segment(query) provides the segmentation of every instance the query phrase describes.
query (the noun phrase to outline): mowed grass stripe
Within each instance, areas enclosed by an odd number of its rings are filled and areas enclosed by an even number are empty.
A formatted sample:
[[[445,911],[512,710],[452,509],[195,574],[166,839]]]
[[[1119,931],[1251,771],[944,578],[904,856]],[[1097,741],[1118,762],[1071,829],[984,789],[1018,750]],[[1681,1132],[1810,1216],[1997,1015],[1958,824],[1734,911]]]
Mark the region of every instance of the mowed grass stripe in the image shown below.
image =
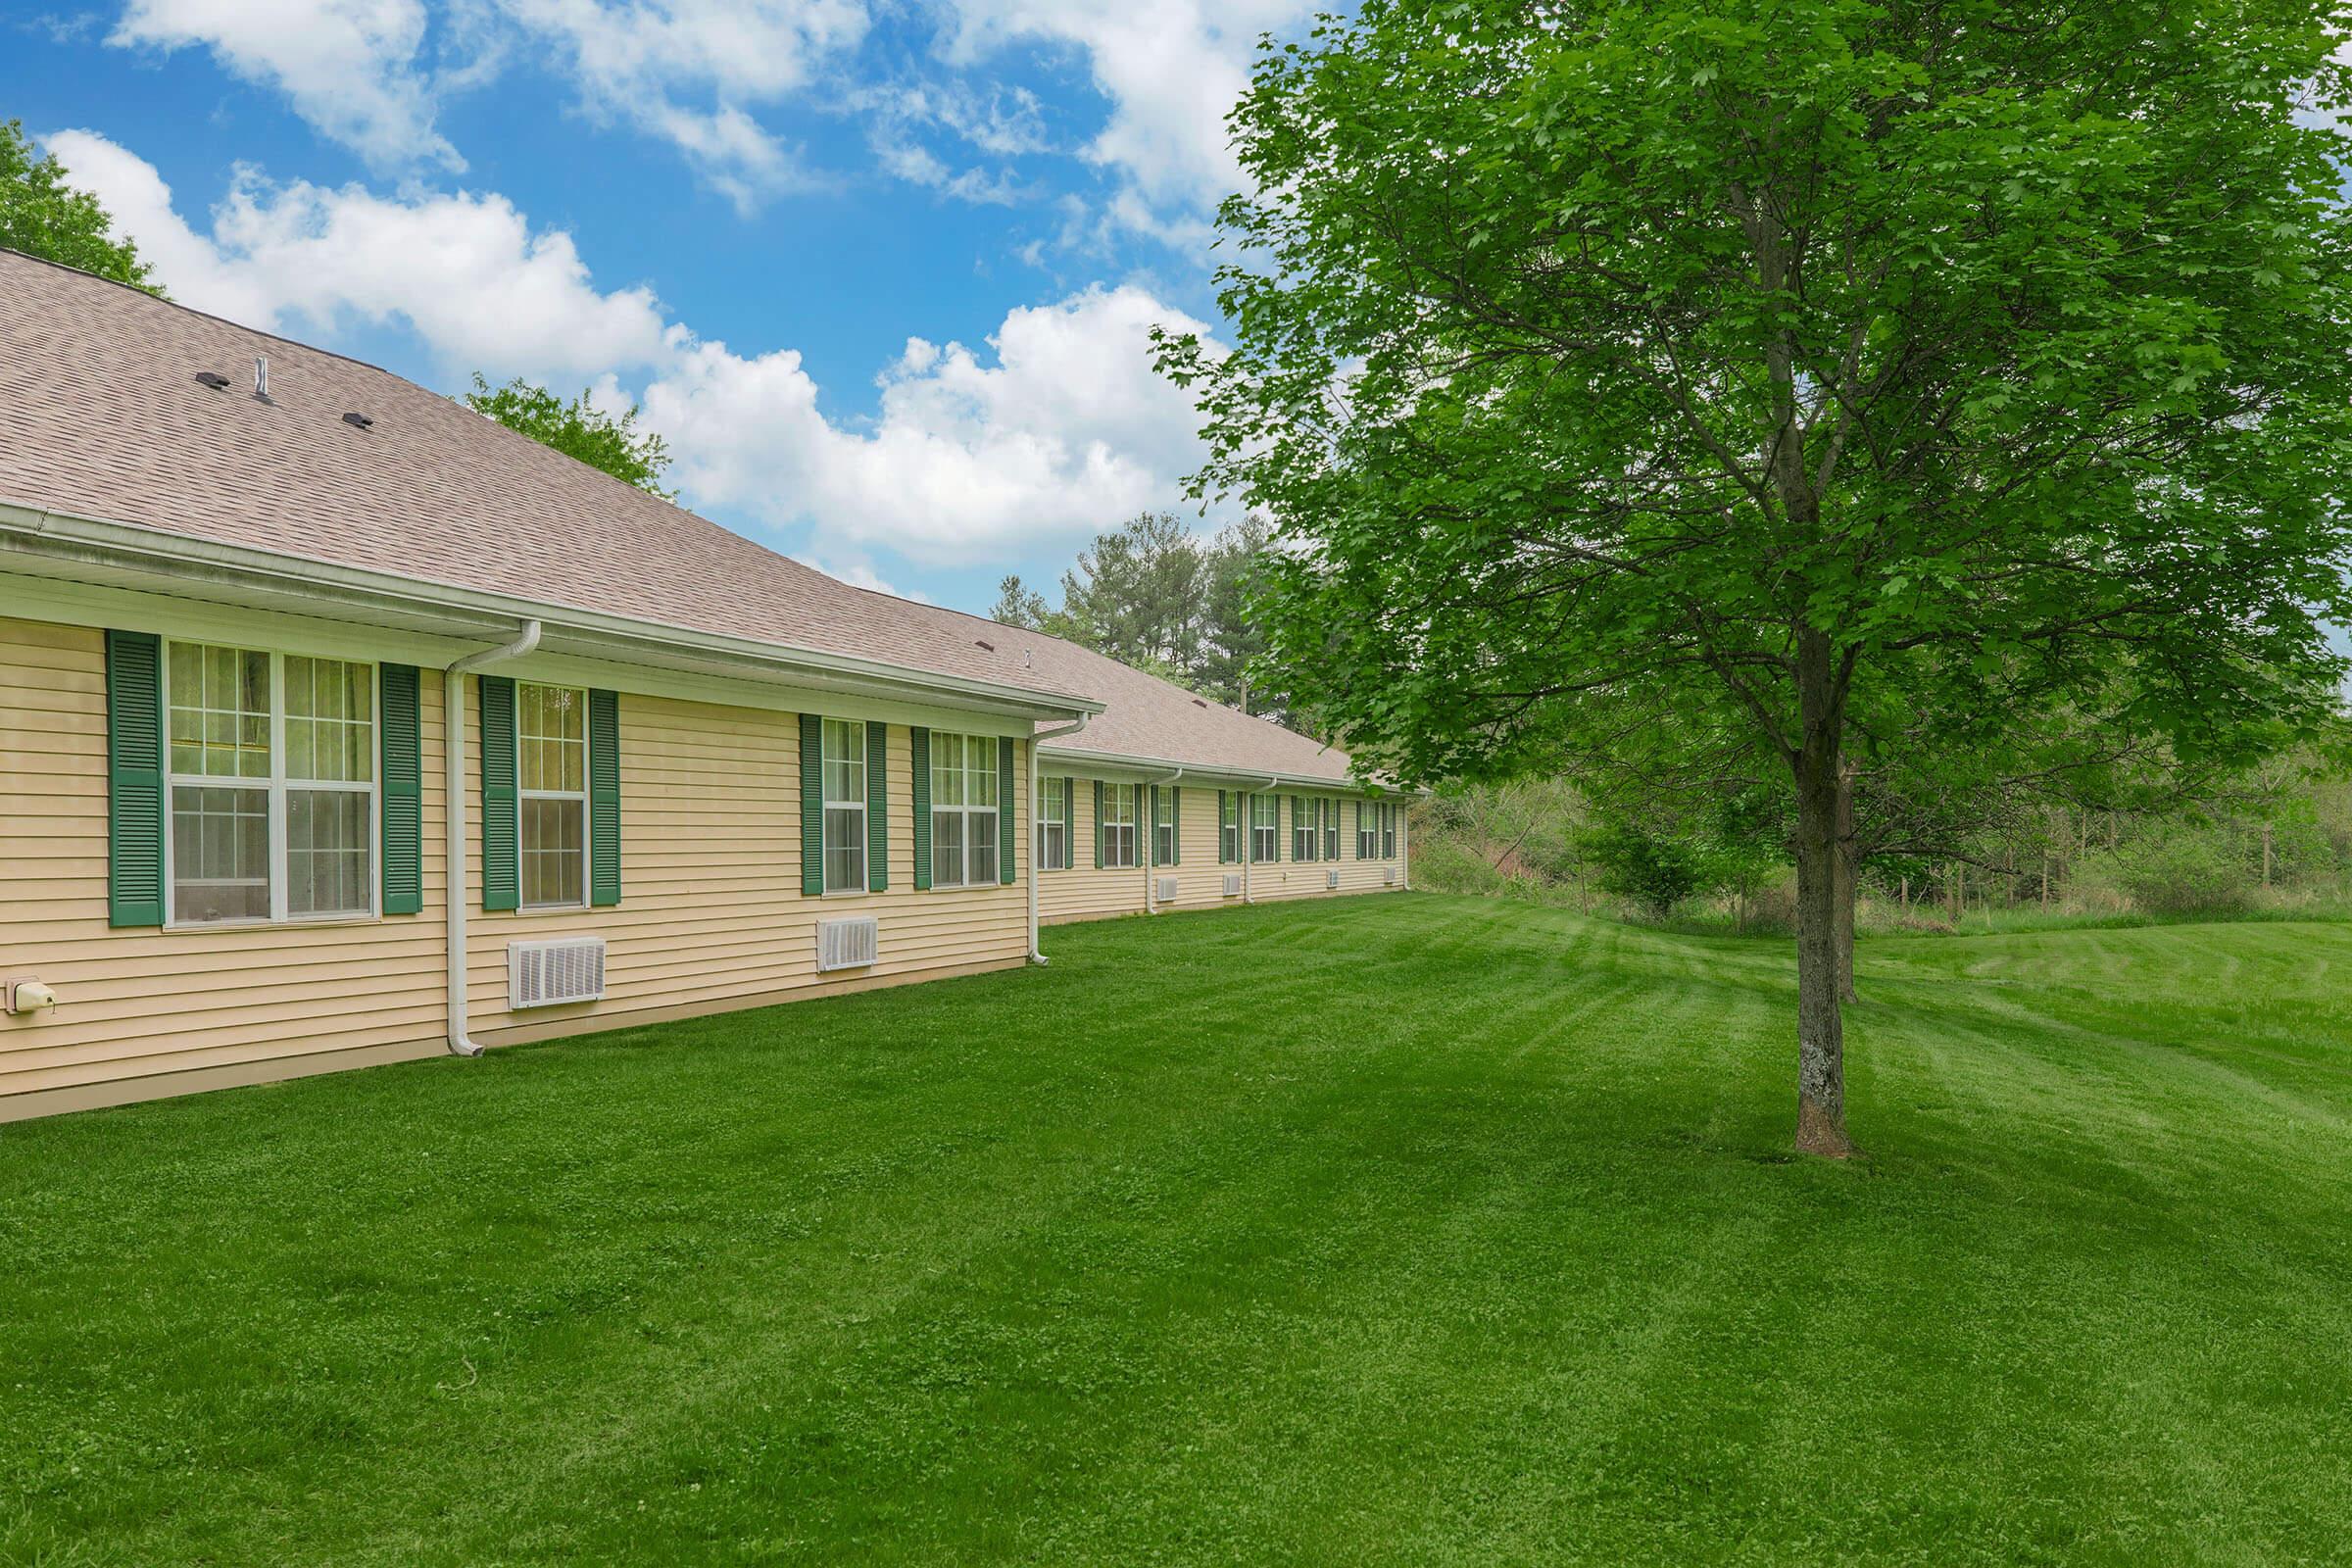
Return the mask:
[[[15,1479],[0,1558],[66,1562],[1054,1561],[2319,1561],[2352,1533],[2350,1267],[2344,927],[2247,925],[1868,942],[1852,1022],[1851,1107],[1869,1158],[1844,1168],[1789,1160],[1793,993],[1785,944],[1661,935],[1515,905],[1409,896],[1183,914],[1048,932],[1052,967],[12,1128],[0,1136],[0,1240],[19,1263],[0,1284],[0,1469]]]

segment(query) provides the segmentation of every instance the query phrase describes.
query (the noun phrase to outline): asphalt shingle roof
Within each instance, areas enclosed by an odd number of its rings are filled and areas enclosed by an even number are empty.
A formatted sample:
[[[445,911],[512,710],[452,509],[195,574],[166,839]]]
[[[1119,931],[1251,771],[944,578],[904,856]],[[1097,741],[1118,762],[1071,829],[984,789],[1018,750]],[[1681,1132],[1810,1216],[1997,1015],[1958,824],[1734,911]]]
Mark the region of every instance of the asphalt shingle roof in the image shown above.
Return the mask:
[[[820,653],[854,656],[919,672],[1099,700],[1107,710],[1054,747],[1230,770],[1346,779],[1347,756],[1057,638],[850,586],[511,431],[447,398],[373,367],[183,308],[87,274],[0,250],[0,500],[402,577]],[[251,395],[254,358],[270,360],[270,402]],[[227,376],[226,391],[199,383],[203,370]],[[343,420],[346,412],[369,417],[364,430]]]

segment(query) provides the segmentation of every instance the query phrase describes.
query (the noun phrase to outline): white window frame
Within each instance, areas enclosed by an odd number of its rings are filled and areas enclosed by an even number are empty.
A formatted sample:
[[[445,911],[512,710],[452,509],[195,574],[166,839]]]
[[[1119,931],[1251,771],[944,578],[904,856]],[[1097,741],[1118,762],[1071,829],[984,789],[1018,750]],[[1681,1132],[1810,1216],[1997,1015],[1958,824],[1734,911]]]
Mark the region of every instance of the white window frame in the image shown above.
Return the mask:
[[[1336,862],[1341,859],[1341,815],[1339,800],[1335,797],[1325,797],[1320,800],[1319,814],[1322,826],[1321,860]]]
[[[590,747],[587,689],[554,682],[516,681],[514,705],[514,748],[517,790],[515,848],[517,907],[520,912],[558,912],[588,908],[591,895],[593,829],[593,808],[589,792]],[[533,688],[545,691],[569,691],[577,698],[581,723],[581,788],[578,792],[522,788],[520,782],[523,736],[519,726],[523,710],[523,690]],[[522,868],[528,853],[523,840],[525,814],[522,804],[532,800],[576,800],[580,803],[579,900],[573,901],[532,903],[522,900]]]
[[[162,742],[165,785],[163,807],[164,928],[173,930],[236,929],[280,924],[305,925],[354,924],[381,919],[381,837],[382,729],[380,671],[376,662],[335,655],[301,653],[290,656],[364,667],[367,673],[370,698],[370,781],[364,787],[339,781],[290,780],[286,773],[284,651],[215,641],[165,638],[161,671]],[[183,649],[201,650],[223,647],[239,654],[264,653],[270,661],[270,774],[266,779],[182,774],[171,769],[171,679],[173,661]],[[181,786],[267,790],[270,915],[206,920],[178,919],[172,805],[174,791]],[[368,909],[296,914],[290,912],[290,855],[286,799],[291,788],[344,791],[367,794]]]
[[[1042,786],[1037,810],[1035,857],[1039,870],[1065,870],[1071,868],[1071,808],[1072,782],[1067,776],[1048,776],[1040,780]],[[1058,831],[1058,848],[1049,834]]]
[[[868,816],[867,748],[870,740],[866,721],[819,716],[820,828],[820,860],[823,897],[866,893],[870,879],[871,826]],[[834,811],[856,811],[859,822],[858,874],[854,880],[835,887],[832,877],[834,844],[832,831]],[[855,735],[854,755],[841,760],[855,767],[856,800],[836,799],[830,793],[831,764],[836,760],[829,752],[836,725],[847,726]]]
[[[1220,863],[1240,863],[1243,837],[1240,807],[1243,796],[1241,792],[1227,791],[1222,793],[1218,824]]]
[[[1281,811],[1281,796],[1276,793],[1260,791],[1250,794],[1250,849],[1252,858],[1250,863],[1279,863],[1282,844]],[[1259,838],[1261,834],[1270,853],[1258,855]]]
[[[1177,795],[1174,787],[1164,785],[1152,787],[1152,824],[1153,865],[1176,865],[1179,852],[1179,823],[1176,805]],[[1166,835],[1164,846],[1161,837],[1163,831]]]
[[[1396,858],[1397,849],[1396,845],[1398,802],[1382,802],[1381,841],[1382,847],[1381,859],[1393,859]]]
[[[1356,855],[1358,859],[1380,859],[1380,817],[1383,803],[1360,799],[1355,805],[1359,814],[1356,832]]]
[[[1107,783],[1103,785],[1104,814],[1097,829],[1102,836],[1104,869],[1140,869],[1142,799],[1143,784],[1137,783]],[[1119,848],[1122,833],[1125,847],[1123,853]]]
[[[1316,797],[1293,794],[1292,799],[1292,858],[1295,862],[1307,863],[1319,861],[1321,840],[1320,808]]]
[[[977,741],[989,746],[985,774],[992,791],[999,785],[999,748],[1008,744],[1003,737],[936,732],[931,736],[931,754],[928,761],[933,858],[933,889],[956,889],[994,886],[1001,882],[1002,866],[998,864],[1000,816],[1010,805],[1000,798],[994,807],[971,804],[972,781],[984,771],[969,764],[970,748]],[[961,817],[962,843],[956,880],[942,879],[937,872],[938,822],[945,814]],[[962,773],[964,802],[943,806],[939,799],[941,740],[956,740],[965,760],[955,770]],[[972,868],[980,842],[989,846],[990,875],[975,879]],[[989,821],[985,841],[975,838],[974,820],[983,817]]]

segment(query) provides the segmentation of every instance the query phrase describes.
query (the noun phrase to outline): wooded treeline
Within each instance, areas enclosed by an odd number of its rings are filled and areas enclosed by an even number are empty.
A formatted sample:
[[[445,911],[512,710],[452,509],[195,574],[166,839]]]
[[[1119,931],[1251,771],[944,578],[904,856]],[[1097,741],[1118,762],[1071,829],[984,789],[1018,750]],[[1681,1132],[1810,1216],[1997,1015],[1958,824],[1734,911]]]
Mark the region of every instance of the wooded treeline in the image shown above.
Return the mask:
[[[2052,919],[2202,917],[2352,911],[2352,780],[2325,771],[2280,764],[2201,802],[2142,809],[2059,804],[2013,811],[1954,836],[1943,853],[1887,856],[1861,868],[1856,920],[1864,930],[1962,930]],[[1793,870],[1786,846],[1721,815],[1661,811],[1638,818],[1594,802],[1567,779],[1526,779],[1444,789],[1426,804],[1416,821],[1414,880],[1428,889],[1533,899],[1621,917],[1718,926],[1758,934],[1787,932],[1793,919]]]
[[[1206,538],[1189,531],[1174,514],[1159,512],[1141,514],[1097,538],[1060,576],[1058,608],[1013,574],[1004,578],[990,618],[1064,638],[1214,699],[1284,723],[1291,717],[1281,686],[1250,670],[1265,652],[1265,637],[1250,621],[1247,600],[1259,584],[1268,535],[1263,522],[1249,516]]]

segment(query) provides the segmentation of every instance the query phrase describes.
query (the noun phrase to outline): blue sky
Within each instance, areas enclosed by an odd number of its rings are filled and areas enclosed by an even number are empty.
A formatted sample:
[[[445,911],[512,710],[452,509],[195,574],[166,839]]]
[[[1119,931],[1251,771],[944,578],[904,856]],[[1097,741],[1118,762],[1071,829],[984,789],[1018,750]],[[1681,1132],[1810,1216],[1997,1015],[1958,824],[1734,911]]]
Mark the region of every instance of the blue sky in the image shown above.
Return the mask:
[[[1090,535],[1144,507],[1182,507],[1181,480],[1197,460],[1192,410],[1150,370],[1146,334],[1153,322],[1214,330],[1208,219],[1236,177],[1221,123],[1260,32],[1298,33],[1309,8],[1278,0],[118,0],[86,10],[63,1],[0,21],[0,116],[17,118],[109,205],[180,302],[370,360],[444,391],[475,369],[640,402],[678,459],[670,476],[695,510],[839,575],[983,610],[1005,570],[1050,577]]]

